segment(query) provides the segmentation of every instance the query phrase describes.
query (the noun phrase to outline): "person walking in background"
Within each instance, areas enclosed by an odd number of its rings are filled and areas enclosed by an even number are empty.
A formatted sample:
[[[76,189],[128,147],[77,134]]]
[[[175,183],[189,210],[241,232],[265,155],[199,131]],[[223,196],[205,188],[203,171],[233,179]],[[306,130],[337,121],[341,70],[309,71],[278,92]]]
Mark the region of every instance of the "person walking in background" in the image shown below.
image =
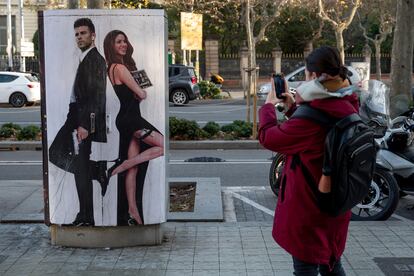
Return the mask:
[[[306,102],[313,108],[322,111],[331,117],[339,119],[358,112],[358,99],[355,93],[330,93],[349,86],[347,78],[347,70],[340,61],[338,50],[331,47],[320,47],[312,52],[306,59],[306,82],[297,88],[296,100],[290,93],[283,93],[284,99],[276,98],[274,84],[272,79],[272,90],[268,95],[266,102],[259,111],[259,141],[265,148],[285,155],[286,159],[281,181],[272,234],[275,241],[293,257],[294,275],[345,275],[341,262],[341,256],[344,251],[351,214],[350,211],[335,217],[330,216],[319,209],[310,185],[321,182],[325,139],[329,129],[310,119],[300,118],[292,118],[281,124],[276,123],[275,104],[282,102],[288,107],[287,116],[291,116],[295,110],[297,105]],[[330,191],[330,184],[315,187],[321,193],[326,193]],[[301,166],[306,167],[313,179],[307,179],[302,171]]]
[[[131,72],[137,70],[135,62],[132,57],[133,52],[133,48],[124,32],[117,30],[113,30],[107,34],[104,40],[104,51],[106,60],[108,67],[108,75],[113,86],[115,92],[120,102],[120,109],[116,119],[116,125],[120,134],[119,157],[115,164],[108,171],[108,179],[115,174],[119,174],[118,179],[118,225],[125,225],[125,218],[128,225],[144,224],[142,205],[142,199],[146,170],[148,165],[148,161],[164,155],[163,139],[163,135],[153,126],[142,117],[140,111],[140,102],[144,100],[147,96],[146,91],[142,89],[134,79]],[[125,207],[124,190],[126,193],[128,209],[126,214]]]
[[[91,161],[90,158],[92,141],[107,143],[105,110],[106,108],[106,64],[104,59],[95,47],[95,26],[89,18],[80,18],[74,22],[75,37],[77,45],[81,52],[79,59],[79,63],[70,99],[69,112],[66,120],[63,126],[59,131],[51,145],[49,151],[49,158],[52,163],[64,170],[74,174],[79,202],[79,211],[75,219],[71,225],[76,226],[92,226],[95,224],[93,210],[93,179],[98,180],[101,185],[103,196],[106,190],[106,161]]]

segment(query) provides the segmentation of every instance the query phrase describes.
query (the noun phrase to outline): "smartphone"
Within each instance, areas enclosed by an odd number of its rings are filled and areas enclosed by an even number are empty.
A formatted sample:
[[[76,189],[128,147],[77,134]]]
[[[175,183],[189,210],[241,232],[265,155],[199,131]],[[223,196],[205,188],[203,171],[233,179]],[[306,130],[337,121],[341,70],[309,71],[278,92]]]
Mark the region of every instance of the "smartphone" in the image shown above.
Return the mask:
[[[284,99],[286,97],[281,95],[286,92],[285,87],[285,80],[283,75],[281,74],[275,74],[274,76],[273,74],[274,85],[275,87],[276,97],[280,99]]]

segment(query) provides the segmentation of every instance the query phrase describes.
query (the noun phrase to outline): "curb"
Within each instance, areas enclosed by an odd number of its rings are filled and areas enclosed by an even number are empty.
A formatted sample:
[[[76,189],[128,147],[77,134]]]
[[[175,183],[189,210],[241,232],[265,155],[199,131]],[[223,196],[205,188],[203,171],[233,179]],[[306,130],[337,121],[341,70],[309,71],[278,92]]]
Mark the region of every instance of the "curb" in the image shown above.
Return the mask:
[[[170,149],[175,150],[198,150],[219,149],[264,149],[257,140],[233,140],[229,141],[221,140],[210,140],[208,141],[169,141]]]
[[[220,149],[264,149],[257,140],[233,140],[229,141],[221,140],[210,140],[208,141],[169,141],[169,148],[172,150],[197,150]],[[42,150],[42,141],[0,141],[0,150],[9,150],[13,151],[18,150]]]
[[[13,151],[18,150],[42,150],[42,142],[40,141],[0,141],[0,150],[9,150]]]

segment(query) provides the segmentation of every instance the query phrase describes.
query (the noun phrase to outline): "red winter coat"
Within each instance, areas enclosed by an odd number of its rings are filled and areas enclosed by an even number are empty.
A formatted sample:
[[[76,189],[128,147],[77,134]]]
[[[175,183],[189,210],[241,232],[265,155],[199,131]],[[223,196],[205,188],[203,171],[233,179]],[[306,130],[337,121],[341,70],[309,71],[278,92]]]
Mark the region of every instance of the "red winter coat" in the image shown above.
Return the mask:
[[[259,114],[259,141],[267,149],[287,155],[285,167],[282,176],[287,179],[281,182],[281,193],[284,188],[284,197],[280,192],[275,213],[272,235],[276,242],[294,257],[307,263],[332,265],[341,256],[344,251],[351,213],[350,211],[337,217],[330,217],[319,210],[317,206],[312,191],[299,166],[291,168],[293,155],[299,154],[301,162],[308,168],[314,179],[313,183],[318,183],[322,173],[323,147],[327,129],[318,124],[307,119],[294,118],[278,125],[276,120],[275,107],[269,103],[261,107]],[[311,101],[310,105],[327,113],[334,117],[340,118],[356,112],[358,108],[358,97],[354,94],[343,98],[320,99]]]

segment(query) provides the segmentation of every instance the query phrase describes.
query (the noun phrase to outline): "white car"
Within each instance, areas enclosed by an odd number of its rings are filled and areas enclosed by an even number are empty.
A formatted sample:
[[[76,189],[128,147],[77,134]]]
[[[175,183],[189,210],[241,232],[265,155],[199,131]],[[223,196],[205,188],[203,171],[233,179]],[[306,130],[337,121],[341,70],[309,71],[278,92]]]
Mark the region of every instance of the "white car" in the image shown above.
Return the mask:
[[[0,103],[10,103],[14,107],[21,107],[28,103],[32,104],[40,101],[40,84],[37,78],[28,73],[16,72],[0,71]]]
[[[296,88],[304,81],[305,81],[305,66],[303,66],[285,76],[285,78],[288,82],[289,87],[289,91],[294,93],[296,92]],[[352,84],[356,84],[356,83],[360,82],[361,79],[359,75],[356,70],[352,67],[351,66],[347,66],[348,72],[348,76]],[[259,87],[259,91],[257,92],[257,96],[260,98],[266,98],[267,94],[270,92],[271,88],[271,84],[272,83],[268,82],[263,84]]]

